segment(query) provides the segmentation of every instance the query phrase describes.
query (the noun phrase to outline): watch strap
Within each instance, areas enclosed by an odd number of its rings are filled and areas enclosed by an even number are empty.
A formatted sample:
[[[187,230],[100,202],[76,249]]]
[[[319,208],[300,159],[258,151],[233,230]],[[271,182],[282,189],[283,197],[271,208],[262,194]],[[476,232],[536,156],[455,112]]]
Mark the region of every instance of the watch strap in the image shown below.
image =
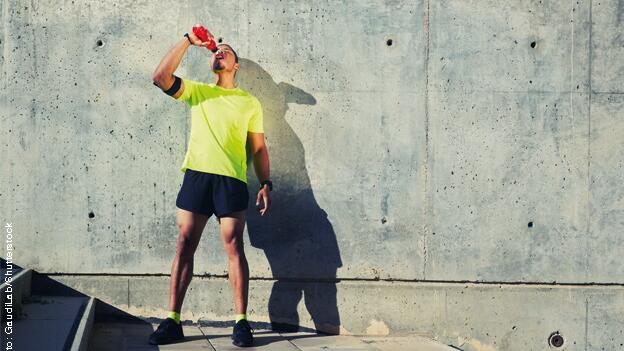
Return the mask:
[[[273,191],[272,190],[272,181],[270,180],[266,180],[262,181],[260,185],[262,189],[266,183],[267,184],[269,185],[269,190]]]
[[[188,33],[185,33],[184,35],[188,40],[191,45],[193,45],[193,44]]]

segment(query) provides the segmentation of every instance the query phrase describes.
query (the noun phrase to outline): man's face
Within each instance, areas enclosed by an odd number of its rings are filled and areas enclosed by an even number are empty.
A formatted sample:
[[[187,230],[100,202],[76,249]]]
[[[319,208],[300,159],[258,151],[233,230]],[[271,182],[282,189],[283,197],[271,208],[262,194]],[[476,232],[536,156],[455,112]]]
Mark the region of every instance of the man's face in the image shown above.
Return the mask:
[[[226,44],[218,45],[218,50],[212,55],[211,62],[210,61],[212,70],[216,73],[223,72],[235,72],[238,68],[238,63],[235,62],[235,55],[231,48]]]

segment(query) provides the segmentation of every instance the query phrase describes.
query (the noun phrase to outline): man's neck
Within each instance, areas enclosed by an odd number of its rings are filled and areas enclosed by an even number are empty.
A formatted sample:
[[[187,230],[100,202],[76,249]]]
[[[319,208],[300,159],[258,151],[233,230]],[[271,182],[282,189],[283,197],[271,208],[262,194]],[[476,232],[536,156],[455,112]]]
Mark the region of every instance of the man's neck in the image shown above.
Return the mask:
[[[233,89],[237,87],[234,82],[233,76],[229,75],[225,75],[217,74],[217,76],[216,85],[225,89]]]

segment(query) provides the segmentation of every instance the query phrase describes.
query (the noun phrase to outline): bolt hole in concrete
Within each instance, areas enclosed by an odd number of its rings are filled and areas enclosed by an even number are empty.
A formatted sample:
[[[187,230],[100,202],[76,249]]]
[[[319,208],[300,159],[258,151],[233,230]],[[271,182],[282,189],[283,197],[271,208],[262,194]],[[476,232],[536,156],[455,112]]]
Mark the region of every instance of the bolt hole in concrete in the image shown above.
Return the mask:
[[[221,37],[219,37],[217,41],[218,43],[222,43],[223,42],[223,38]]]
[[[88,215],[90,219],[91,218],[94,218],[95,216],[93,211],[90,211]]]
[[[548,341],[550,346],[553,347],[558,348],[562,347],[564,343],[564,339],[562,335],[557,331],[552,333],[551,334]]]
[[[98,47],[102,47],[104,46],[104,42],[101,40],[97,40],[96,44]]]
[[[528,223],[528,227],[531,228],[533,227],[533,222],[531,221],[529,222]]]
[[[531,42],[530,46],[533,48],[535,48],[536,44],[536,42],[534,41],[532,42]]]
[[[391,39],[387,39],[386,43],[388,47],[389,46],[392,46],[393,42],[393,40]]]

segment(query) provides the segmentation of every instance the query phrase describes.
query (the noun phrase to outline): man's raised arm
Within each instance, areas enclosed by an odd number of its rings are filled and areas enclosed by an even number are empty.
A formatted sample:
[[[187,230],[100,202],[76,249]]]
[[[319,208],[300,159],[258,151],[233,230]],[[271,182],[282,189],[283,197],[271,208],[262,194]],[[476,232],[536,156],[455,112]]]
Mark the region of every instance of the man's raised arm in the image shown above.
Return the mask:
[[[163,58],[154,72],[152,77],[154,86],[155,85],[169,95],[177,99],[184,92],[184,85],[181,79],[173,74],[177,69],[188,47],[192,45],[201,46],[206,46],[210,42],[203,42],[192,33],[188,33],[188,38],[184,37],[178,41],[174,47],[170,49],[168,53]],[[210,36],[208,40],[212,39]]]

